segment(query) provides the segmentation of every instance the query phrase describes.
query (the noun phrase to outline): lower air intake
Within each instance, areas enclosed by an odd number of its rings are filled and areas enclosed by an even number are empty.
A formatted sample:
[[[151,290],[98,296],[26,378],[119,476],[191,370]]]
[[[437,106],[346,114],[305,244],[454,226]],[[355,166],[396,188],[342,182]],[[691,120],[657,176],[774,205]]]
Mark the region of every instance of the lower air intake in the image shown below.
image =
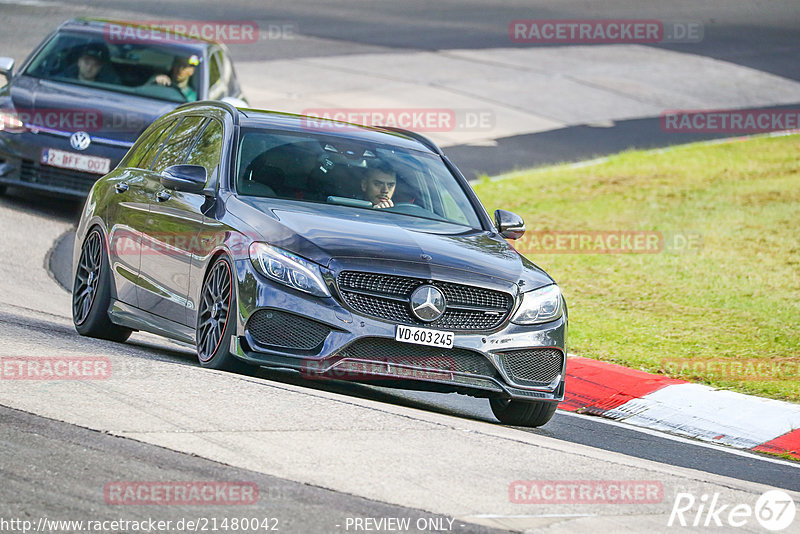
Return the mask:
[[[549,348],[541,349],[525,349],[500,353],[502,366],[513,382],[524,385],[532,385],[549,384],[562,372],[564,365],[564,357],[561,350]]]
[[[249,319],[246,328],[254,341],[259,345],[296,350],[313,350],[320,346],[331,331],[329,327],[307,318],[276,310],[258,310]]]

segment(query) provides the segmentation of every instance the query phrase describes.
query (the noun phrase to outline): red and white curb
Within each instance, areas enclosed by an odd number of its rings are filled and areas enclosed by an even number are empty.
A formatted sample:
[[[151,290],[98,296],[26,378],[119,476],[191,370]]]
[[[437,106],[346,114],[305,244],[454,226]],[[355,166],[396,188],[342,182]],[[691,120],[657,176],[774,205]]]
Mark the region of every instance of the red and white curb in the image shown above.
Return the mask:
[[[634,425],[743,449],[789,455],[800,460],[800,405],[756,397],[710,387],[581,357],[569,356],[567,364],[567,389],[564,401],[559,405],[559,409],[604,417]]]

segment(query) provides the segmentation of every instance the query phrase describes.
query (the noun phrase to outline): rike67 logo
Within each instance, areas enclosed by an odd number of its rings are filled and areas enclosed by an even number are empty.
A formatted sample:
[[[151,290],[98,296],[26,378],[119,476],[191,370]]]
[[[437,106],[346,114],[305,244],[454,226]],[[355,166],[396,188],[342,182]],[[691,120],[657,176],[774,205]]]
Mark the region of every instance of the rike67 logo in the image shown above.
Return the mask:
[[[781,490],[770,490],[759,496],[754,507],[746,503],[738,503],[724,502],[719,493],[701,495],[698,499],[693,493],[677,492],[667,526],[700,527],[721,527],[725,532],[731,528],[752,527],[753,517],[761,527],[773,532],[783,531],[793,524],[796,513],[796,505],[789,494]]]

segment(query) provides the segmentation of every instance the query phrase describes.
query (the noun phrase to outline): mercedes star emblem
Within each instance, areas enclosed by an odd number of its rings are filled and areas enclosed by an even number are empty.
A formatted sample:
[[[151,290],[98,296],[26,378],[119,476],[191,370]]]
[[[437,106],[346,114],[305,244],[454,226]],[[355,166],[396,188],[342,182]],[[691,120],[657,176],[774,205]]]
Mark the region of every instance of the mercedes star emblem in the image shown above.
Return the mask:
[[[426,322],[431,322],[436,320],[441,317],[445,310],[446,305],[444,296],[440,290],[433,286],[429,285],[424,285],[417,288],[412,294],[410,299],[411,311],[420,320]]]
[[[70,143],[72,147],[76,150],[82,151],[89,147],[91,143],[91,139],[88,133],[82,131],[78,131],[70,136]]]

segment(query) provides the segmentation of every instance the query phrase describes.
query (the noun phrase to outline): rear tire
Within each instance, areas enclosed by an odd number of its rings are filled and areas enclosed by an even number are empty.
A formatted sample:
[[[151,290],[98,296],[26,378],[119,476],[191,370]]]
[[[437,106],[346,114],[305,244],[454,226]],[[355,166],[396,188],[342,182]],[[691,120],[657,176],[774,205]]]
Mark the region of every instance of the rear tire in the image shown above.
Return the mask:
[[[515,426],[538,427],[543,425],[550,421],[556,411],[558,402],[534,401],[526,401],[492,398],[490,401],[490,406],[496,418],[503,424]]]
[[[196,342],[198,357],[201,366],[213,369],[240,372],[247,370],[251,367],[235,357],[230,351],[231,340],[235,330],[237,305],[232,265],[226,256],[218,258],[207,273],[200,296],[196,333]]]
[[[7,191],[7,185],[3,184],[0,184],[0,196],[4,196]]]
[[[108,310],[111,302],[110,271],[106,247],[106,242],[100,230],[95,227],[84,240],[73,286],[72,303],[73,321],[76,329],[80,335],[118,342],[124,342],[131,334],[133,330],[112,323],[108,315]]]

